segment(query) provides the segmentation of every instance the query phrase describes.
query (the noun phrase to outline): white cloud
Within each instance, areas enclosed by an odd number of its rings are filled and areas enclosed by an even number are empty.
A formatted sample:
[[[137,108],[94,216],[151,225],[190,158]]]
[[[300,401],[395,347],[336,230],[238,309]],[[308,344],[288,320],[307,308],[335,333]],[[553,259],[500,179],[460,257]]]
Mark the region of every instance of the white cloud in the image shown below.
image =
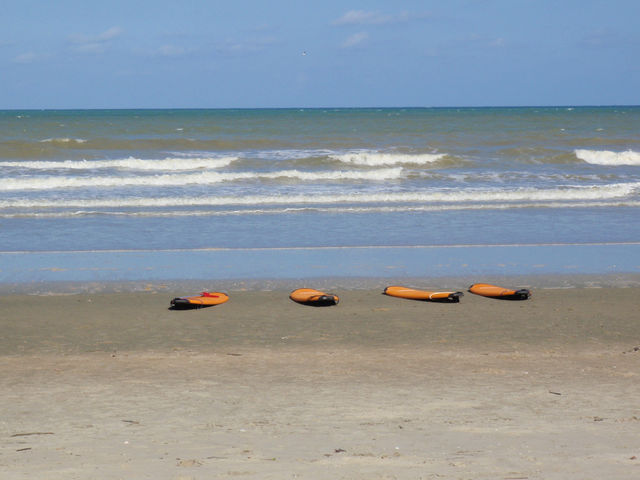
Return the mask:
[[[159,46],[145,47],[133,46],[132,53],[139,56],[155,58],[172,58],[174,59],[190,55],[196,51],[195,49],[168,43]]]
[[[621,40],[617,33],[606,28],[598,28],[588,33],[579,41],[580,45],[587,47],[608,47],[619,46]]]
[[[24,64],[28,64],[32,63],[37,59],[37,55],[35,53],[31,52],[26,52],[15,57],[13,61],[15,63]]]
[[[107,46],[103,43],[97,42],[91,43],[84,43],[76,45],[74,48],[75,51],[81,53],[102,53],[107,50]]]
[[[360,32],[351,35],[343,42],[342,47],[345,48],[351,48],[363,44],[370,36],[365,32]]]
[[[415,19],[423,18],[427,16],[427,14],[412,14],[406,11],[395,14],[386,14],[375,11],[354,10],[350,10],[337,19],[332,22],[333,25],[380,25],[405,22]]]
[[[461,38],[457,43],[461,46],[465,46],[466,48],[483,49],[481,50],[492,49],[496,49],[503,48],[508,46],[507,41],[502,37],[491,37],[484,35],[474,34]]]
[[[229,39],[225,42],[217,47],[217,49],[220,53],[230,55],[235,55],[254,54],[265,50],[280,42],[277,38],[270,36],[257,38],[246,38],[241,40]]]
[[[121,35],[123,31],[120,27],[111,27],[97,36],[98,41],[107,41],[115,38]]]
[[[163,45],[157,50],[157,54],[161,56],[170,57],[183,56],[187,51],[182,47],[171,45]]]
[[[123,31],[120,27],[114,26],[96,35],[92,35],[76,34],[69,37],[70,42],[74,45],[73,49],[78,52],[83,53],[101,53],[107,50],[113,40],[122,35]]]
[[[389,16],[384,16],[377,12],[369,12],[361,10],[352,10],[347,12],[341,17],[334,21],[333,24],[338,25],[367,24],[385,23]]]

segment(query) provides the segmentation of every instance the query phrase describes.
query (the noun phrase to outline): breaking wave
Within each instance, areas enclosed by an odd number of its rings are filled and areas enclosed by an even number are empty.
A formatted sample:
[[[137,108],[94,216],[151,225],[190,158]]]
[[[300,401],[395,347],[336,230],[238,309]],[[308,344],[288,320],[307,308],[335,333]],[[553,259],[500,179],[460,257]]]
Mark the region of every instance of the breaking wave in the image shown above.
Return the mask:
[[[69,138],[65,137],[63,138],[49,138],[41,140],[40,139],[40,143],[65,144],[82,144],[87,142],[87,140],[86,139],[78,138]]]
[[[622,152],[586,150],[584,149],[577,149],[574,153],[579,159],[591,164],[618,166],[625,165],[640,166],[640,152],[637,152],[630,150]]]
[[[14,167],[38,170],[62,169],[77,170],[108,169],[155,170],[184,170],[213,169],[226,167],[239,158],[237,157],[201,158],[186,157],[188,158],[143,159],[129,157],[124,159],[104,160],[86,160],[74,161],[70,160],[62,161],[30,161],[0,162],[0,166],[5,167]]]
[[[327,181],[361,180],[380,181],[398,179],[402,173],[402,168],[379,169],[370,171],[307,172],[296,170],[286,170],[270,172],[240,172],[234,173],[208,172],[185,174],[173,174],[138,176],[71,177],[65,176],[30,178],[10,178],[0,183],[0,191],[65,189],[70,188],[140,186],[204,185],[226,182],[287,179],[305,181]]]
[[[345,163],[363,166],[384,166],[404,164],[422,165],[434,163],[444,158],[447,154],[404,154],[390,153],[368,152],[354,152],[350,153],[329,155],[329,158]]]
[[[26,198],[0,201],[0,208],[155,208],[178,207],[213,207],[235,205],[240,206],[263,205],[297,205],[314,204],[318,205],[345,204],[381,204],[402,203],[409,204],[466,203],[478,205],[500,202],[584,202],[631,199],[640,189],[640,182],[595,186],[571,186],[556,188],[478,189],[461,191],[456,189],[444,189],[434,192],[385,193],[367,194],[354,193],[329,195],[284,195],[218,196],[186,197],[137,197],[90,199],[32,199]]]

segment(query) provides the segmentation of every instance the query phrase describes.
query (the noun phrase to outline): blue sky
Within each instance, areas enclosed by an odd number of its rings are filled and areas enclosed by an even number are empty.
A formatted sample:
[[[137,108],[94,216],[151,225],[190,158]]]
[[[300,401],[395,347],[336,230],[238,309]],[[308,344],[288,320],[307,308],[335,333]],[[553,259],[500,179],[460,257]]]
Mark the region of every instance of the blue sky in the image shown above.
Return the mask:
[[[339,0],[308,1],[82,0],[3,0],[0,21],[0,108],[148,108],[428,106],[583,105],[640,104],[640,0],[539,0],[359,1]]]

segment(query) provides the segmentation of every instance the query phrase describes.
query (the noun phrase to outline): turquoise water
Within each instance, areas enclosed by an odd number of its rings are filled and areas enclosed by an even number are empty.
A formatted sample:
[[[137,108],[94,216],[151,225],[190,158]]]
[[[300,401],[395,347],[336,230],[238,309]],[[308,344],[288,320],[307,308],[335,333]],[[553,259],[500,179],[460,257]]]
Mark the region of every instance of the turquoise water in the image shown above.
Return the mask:
[[[590,274],[617,272],[640,273],[640,107],[406,109],[157,110],[0,111],[0,282],[132,280],[171,278],[259,278],[268,275],[278,278],[325,276],[386,276],[390,270],[406,275],[513,274],[572,272]],[[495,251],[494,245],[509,245],[509,259]],[[439,263],[433,247],[452,260]],[[412,248],[411,261],[399,253]]]

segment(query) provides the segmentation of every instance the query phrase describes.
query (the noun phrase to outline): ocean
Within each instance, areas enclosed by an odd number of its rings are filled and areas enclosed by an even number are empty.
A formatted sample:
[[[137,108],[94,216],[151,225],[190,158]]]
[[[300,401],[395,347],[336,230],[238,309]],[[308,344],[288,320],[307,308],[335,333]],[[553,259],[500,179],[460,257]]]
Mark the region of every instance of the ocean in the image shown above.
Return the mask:
[[[603,275],[640,273],[640,107],[603,107],[290,109],[110,110],[0,111],[0,284],[32,284],[42,282],[80,282],[262,279],[483,277],[505,275]]]

